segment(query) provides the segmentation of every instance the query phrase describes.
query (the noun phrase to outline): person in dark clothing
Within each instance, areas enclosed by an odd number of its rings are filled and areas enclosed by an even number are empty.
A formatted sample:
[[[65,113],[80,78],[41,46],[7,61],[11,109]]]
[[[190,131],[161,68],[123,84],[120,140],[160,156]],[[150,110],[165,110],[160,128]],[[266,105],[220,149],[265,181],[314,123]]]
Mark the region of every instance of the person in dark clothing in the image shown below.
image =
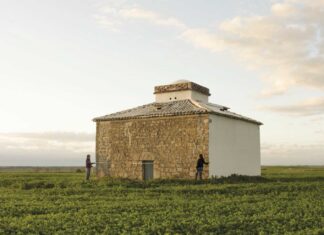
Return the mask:
[[[92,165],[96,163],[92,163],[90,159],[90,155],[88,153],[86,160],[86,180],[89,180],[91,171]]]
[[[204,164],[208,165],[209,164],[207,161],[206,163],[202,154],[200,154],[199,157],[198,161],[197,159],[196,171],[197,169],[195,178],[197,181],[197,179],[199,175],[199,179],[202,180],[202,175]]]

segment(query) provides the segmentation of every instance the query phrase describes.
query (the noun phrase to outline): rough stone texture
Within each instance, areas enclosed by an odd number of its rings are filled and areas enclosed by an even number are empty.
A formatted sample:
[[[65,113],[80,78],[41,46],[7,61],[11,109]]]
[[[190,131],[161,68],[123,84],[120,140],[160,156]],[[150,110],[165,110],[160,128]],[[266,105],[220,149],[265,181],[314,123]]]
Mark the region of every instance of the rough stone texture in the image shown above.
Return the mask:
[[[161,117],[141,119],[117,120],[97,122],[96,146],[97,168],[97,177],[105,176],[135,179],[143,179],[142,161],[147,160],[154,160],[154,179],[180,178],[187,179],[191,179],[195,177],[196,168],[196,162],[200,153],[204,155],[206,161],[208,161],[208,151],[209,121],[207,113],[202,115],[198,115],[167,117]],[[204,169],[204,178],[208,178],[208,165]]]
[[[191,90],[197,91],[203,94],[210,96],[210,94],[209,89],[205,87],[200,85],[193,82],[187,82],[183,83],[179,83],[167,85],[157,86],[154,89],[154,94],[158,94],[161,93],[178,91]]]

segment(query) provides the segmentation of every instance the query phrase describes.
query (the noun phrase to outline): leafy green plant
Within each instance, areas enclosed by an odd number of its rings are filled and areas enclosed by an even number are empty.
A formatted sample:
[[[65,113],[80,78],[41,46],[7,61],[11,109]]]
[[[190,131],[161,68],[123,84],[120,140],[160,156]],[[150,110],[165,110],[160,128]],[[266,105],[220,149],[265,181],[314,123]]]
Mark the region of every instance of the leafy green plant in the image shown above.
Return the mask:
[[[0,234],[324,234],[324,168],[292,167],[268,167],[262,169],[262,177],[251,177],[235,175],[200,181],[188,180],[155,180],[147,182],[130,180],[114,179],[108,179],[84,181],[84,175],[74,172],[47,173],[19,172],[0,172]]]

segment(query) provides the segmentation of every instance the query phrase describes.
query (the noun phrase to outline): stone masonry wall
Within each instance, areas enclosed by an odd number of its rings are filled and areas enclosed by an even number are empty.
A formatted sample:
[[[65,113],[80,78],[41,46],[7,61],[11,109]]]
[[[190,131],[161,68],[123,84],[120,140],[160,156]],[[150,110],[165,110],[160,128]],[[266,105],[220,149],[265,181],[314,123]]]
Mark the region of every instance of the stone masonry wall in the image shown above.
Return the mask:
[[[105,176],[135,179],[143,179],[142,160],[154,160],[154,179],[176,178],[193,179],[195,176],[196,168],[196,162],[200,153],[204,155],[206,161],[208,161],[208,130],[209,123],[208,115],[192,115],[188,116],[144,118],[144,119],[118,120],[97,122],[96,146],[97,174],[98,177]],[[208,178],[208,165],[204,169],[204,178]]]

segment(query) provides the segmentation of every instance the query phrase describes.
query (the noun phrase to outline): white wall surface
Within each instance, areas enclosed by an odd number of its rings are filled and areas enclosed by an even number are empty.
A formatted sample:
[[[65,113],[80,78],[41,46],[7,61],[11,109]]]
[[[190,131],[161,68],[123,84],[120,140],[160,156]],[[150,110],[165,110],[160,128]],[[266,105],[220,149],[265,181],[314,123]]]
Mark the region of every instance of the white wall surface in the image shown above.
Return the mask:
[[[191,99],[197,101],[208,103],[208,96],[203,94],[202,93],[191,90],[187,90],[183,91],[179,91],[171,92],[156,94],[155,97],[155,101],[158,102],[167,102],[179,100]]]
[[[260,156],[260,136],[259,125],[243,121],[215,115],[210,115],[209,134],[209,176],[228,176],[232,174],[249,175],[261,175]]]

